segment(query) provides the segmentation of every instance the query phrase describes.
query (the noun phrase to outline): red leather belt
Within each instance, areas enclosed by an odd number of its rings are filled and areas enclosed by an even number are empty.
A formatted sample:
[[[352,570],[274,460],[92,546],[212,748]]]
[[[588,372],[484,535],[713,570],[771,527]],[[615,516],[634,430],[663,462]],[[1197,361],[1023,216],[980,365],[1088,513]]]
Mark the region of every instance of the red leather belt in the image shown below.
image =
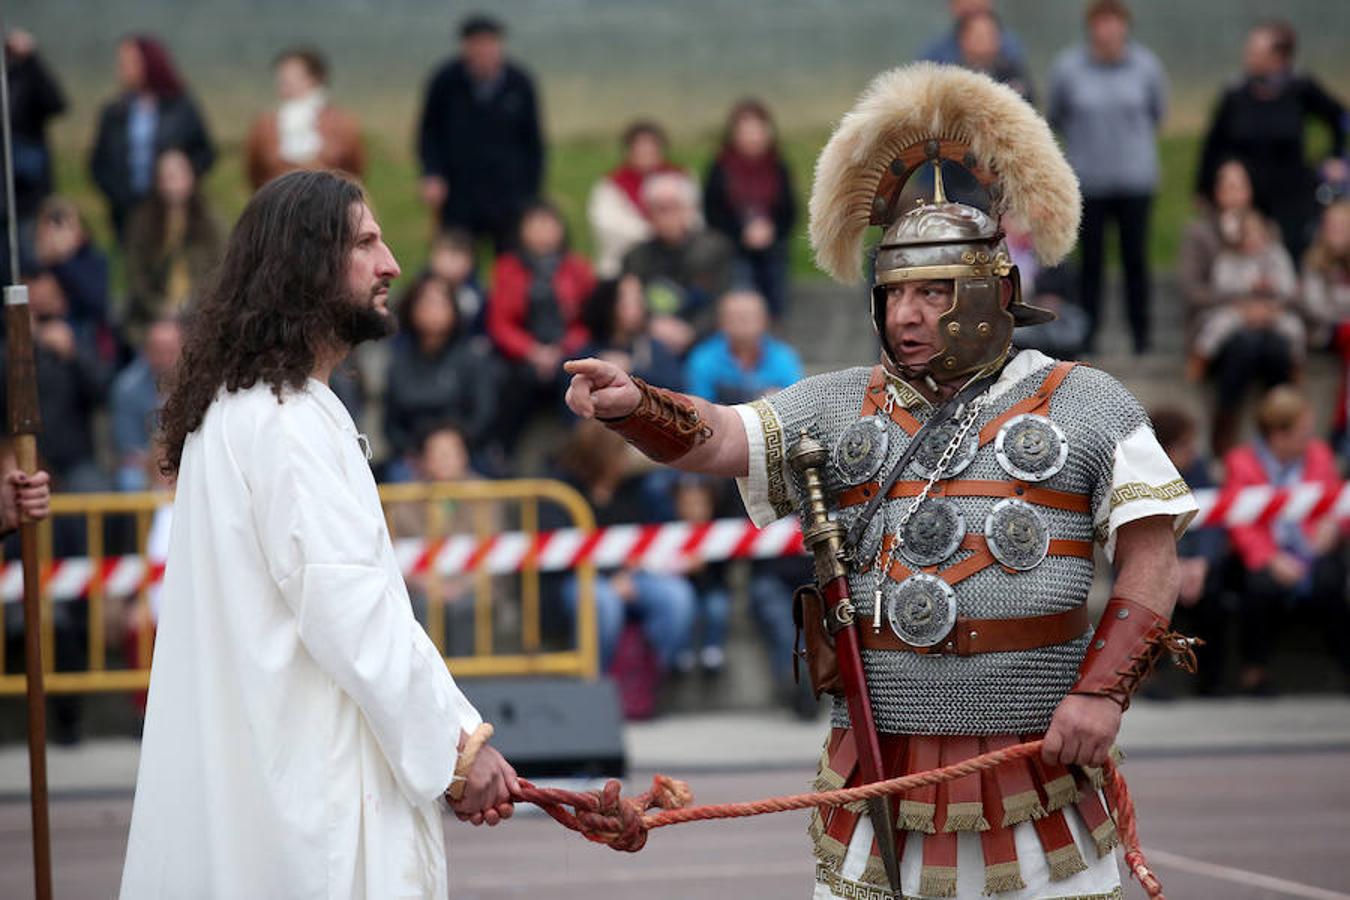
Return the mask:
[[[947,655],[966,656],[983,653],[1027,650],[1065,643],[1079,637],[1087,631],[1091,624],[1085,603],[1064,612],[1028,617],[984,619],[958,616],[954,627],[943,640],[932,646],[920,647],[905,643],[886,626],[878,633],[863,622],[860,626],[861,647],[870,650],[907,651],[927,655]]]

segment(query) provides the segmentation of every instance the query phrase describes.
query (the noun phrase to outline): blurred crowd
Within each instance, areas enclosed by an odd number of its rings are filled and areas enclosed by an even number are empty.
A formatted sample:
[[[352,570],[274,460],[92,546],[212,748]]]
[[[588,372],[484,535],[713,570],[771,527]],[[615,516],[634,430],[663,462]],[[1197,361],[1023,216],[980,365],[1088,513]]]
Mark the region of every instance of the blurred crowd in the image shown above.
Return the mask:
[[[584,222],[569,222],[544,193],[548,149],[535,79],[511,56],[503,22],[478,14],[459,23],[457,52],[428,77],[413,137],[421,174],[417,192],[437,227],[396,306],[401,328],[378,372],[344,366],[333,385],[358,422],[378,423],[382,481],[457,481],[530,475],[560,476],[583,492],[602,525],[740,516],[734,487],[651,469],[603,426],[573,420],[562,405],[563,360],[584,354],[604,357],[652,383],[728,403],[752,400],[804,377],[800,354],[776,335],[791,312],[789,241],[801,230],[800,197],[781,149],[772,110],[752,97],[730,106],[716,151],[697,172],[673,162],[662,123],[635,120],[618,135],[613,167],[591,187]],[[1345,157],[1346,112],[1334,92],[1298,68],[1294,29],[1273,20],[1250,28],[1236,75],[1215,102],[1194,181],[1195,213],[1181,237],[1176,291],[1162,300],[1184,305],[1187,357],[1177,363],[1214,398],[1203,420],[1173,407],[1153,411],[1159,434],[1192,485],[1339,483],[1350,448],[1350,170]],[[221,259],[227,230],[201,188],[218,155],[204,110],[164,42],[140,33],[109,47],[117,84],[100,113],[86,163],[105,204],[113,244],[96,246],[88,220],[54,181],[47,125],[65,109],[64,93],[33,35],[11,29],[6,40],[22,279],[30,288],[43,419],[40,452],[60,491],[144,490],[158,484],[152,444],[162,379],[178,360],[181,320]],[[1132,36],[1132,10],[1119,0],[1085,3],[1082,40],[1055,56],[1044,88],[1034,90],[1023,45],[986,0],[950,0],[951,26],[924,46],[922,58],[982,70],[1042,107],[1080,178],[1085,202],[1080,257],[1065,267],[1037,270],[1026,223],[1005,222],[1027,292],[1061,314],[1057,322],[1020,331],[1016,342],[1070,358],[1095,353],[1107,285],[1107,232],[1115,234],[1132,351],[1153,354],[1149,219],[1160,178],[1158,135],[1168,111],[1168,75],[1158,58]],[[792,678],[791,587],[810,577],[803,559],[658,570],[624,568],[600,573],[597,596],[602,665],[619,679],[630,715],[652,714],[665,676],[701,671],[715,683],[727,664],[726,637],[732,609],[747,608],[764,637],[781,702],[807,716],[816,706]],[[1319,619],[1337,662],[1348,672],[1345,545],[1337,528],[1268,525],[1191,533],[1183,547],[1188,573],[1180,605],[1209,639],[1202,691],[1273,691],[1267,667],[1277,626],[1296,612]],[[359,119],[333,99],[328,60],[314,47],[289,47],[272,62],[276,97],[246,132],[243,171],[252,189],[293,168],[327,166],[363,176],[368,162]],[[1315,432],[1333,399],[1300,388],[1310,354],[1337,359],[1341,387],[1326,440]],[[556,634],[569,635],[577,586],[566,579],[553,586]],[[1325,159],[1310,159],[1305,133],[1314,122],[1330,135]],[[471,648],[463,615],[450,614],[449,647]],[[425,516],[390,516],[397,536],[416,536]],[[569,232],[589,228],[593,258],[575,251]],[[450,605],[473,594],[469,583],[438,590]]]

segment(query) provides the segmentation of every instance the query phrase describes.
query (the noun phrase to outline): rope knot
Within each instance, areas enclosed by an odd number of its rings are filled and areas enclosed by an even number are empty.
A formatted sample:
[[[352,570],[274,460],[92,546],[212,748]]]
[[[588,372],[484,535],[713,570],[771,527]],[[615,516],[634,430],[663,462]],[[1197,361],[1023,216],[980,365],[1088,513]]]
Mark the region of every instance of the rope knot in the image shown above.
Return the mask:
[[[657,774],[653,779],[652,787],[648,793],[650,800],[648,808],[658,808],[668,810],[686,807],[693,801],[693,793],[686,782],[663,775]]]

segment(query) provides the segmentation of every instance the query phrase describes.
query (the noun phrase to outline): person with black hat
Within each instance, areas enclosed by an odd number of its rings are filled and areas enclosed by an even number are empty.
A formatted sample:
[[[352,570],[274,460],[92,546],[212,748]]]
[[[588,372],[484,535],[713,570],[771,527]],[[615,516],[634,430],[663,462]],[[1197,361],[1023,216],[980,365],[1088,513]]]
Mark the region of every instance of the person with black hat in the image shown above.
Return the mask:
[[[505,58],[505,26],[490,16],[474,14],[465,19],[460,28],[460,55],[440,66],[428,84],[418,130],[418,150],[423,174],[420,185],[421,200],[434,212],[442,226],[464,228],[477,238],[488,237],[498,253],[511,244],[519,215],[541,192],[545,154],[536,90],[530,74]]]

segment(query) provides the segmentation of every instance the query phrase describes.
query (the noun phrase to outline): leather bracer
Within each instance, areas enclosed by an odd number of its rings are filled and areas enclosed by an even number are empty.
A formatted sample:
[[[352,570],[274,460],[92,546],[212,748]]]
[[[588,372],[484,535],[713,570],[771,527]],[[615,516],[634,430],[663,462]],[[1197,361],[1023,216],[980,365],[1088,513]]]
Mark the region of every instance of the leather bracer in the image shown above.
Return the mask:
[[[649,385],[640,378],[631,377],[641,394],[638,406],[628,415],[611,419],[598,419],[655,462],[667,463],[678,459],[705,442],[712,436],[712,429],[701,417],[691,398],[683,394]]]
[[[1123,710],[1128,708],[1131,697],[1165,652],[1170,652],[1175,663],[1188,672],[1195,672],[1196,662],[1192,647],[1195,641],[1169,629],[1169,622],[1153,610],[1128,599],[1116,597],[1108,602],[1079,669],[1079,677],[1069,693],[1102,696],[1115,701]]]

